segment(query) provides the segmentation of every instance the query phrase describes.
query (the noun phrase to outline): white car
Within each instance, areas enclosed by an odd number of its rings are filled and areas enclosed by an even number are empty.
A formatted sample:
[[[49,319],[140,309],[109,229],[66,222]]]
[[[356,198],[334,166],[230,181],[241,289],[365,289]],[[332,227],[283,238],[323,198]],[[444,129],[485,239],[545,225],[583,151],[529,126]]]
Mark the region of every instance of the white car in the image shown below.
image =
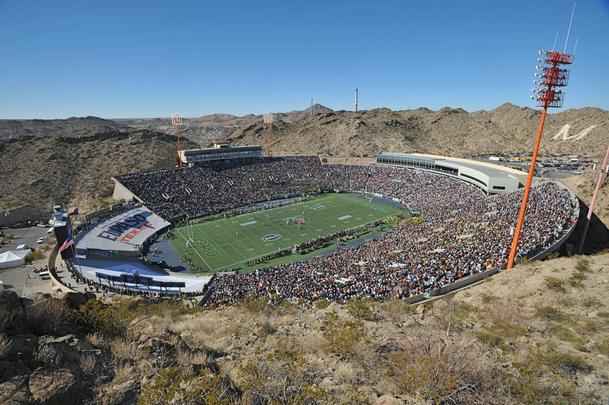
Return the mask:
[[[38,244],[41,244],[45,242],[44,238],[39,238],[37,241]]]

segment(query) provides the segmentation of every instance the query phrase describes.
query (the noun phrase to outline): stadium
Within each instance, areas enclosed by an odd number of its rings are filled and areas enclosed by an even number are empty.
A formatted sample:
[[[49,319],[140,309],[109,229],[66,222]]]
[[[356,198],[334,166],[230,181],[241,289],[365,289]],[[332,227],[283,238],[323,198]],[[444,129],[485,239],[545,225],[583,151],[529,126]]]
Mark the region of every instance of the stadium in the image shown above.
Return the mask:
[[[113,178],[115,206],[87,216],[70,215],[57,208],[54,223],[59,252],[74,278],[99,292],[148,296],[194,297],[205,305],[231,304],[251,297],[263,297],[309,301],[321,299],[344,301],[354,297],[393,298],[417,301],[481,279],[504,269],[521,194],[524,173],[504,167],[470,160],[418,154],[381,153],[369,164],[332,164],[316,156],[264,156],[260,146],[228,147],[180,151],[183,167],[131,173]],[[519,260],[538,260],[564,247],[578,221],[580,206],[574,194],[557,182],[538,180],[532,190],[525,227],[518,251]]]

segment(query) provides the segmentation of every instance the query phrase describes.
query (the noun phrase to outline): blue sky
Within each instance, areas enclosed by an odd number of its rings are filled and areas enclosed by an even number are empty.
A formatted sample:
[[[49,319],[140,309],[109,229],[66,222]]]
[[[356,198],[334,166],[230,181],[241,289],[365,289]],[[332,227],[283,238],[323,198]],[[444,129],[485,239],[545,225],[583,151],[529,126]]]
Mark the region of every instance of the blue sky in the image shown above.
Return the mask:
[[[460,1],[436,0],[414,1],[399,0],[217,1],[167,1],[145,0],[66,1],[0,0],[0,51],[2,65],[0,79],[0,118],[47,118],[94,115],[110,118],[167,116],[175,111],[189,117],[218,112],[242,114],[307,108],[311,99],[336,109],[352,109],[354,87],[360,87],[361,108],[385,106],[395,109],[452,106],[470,110],[491,109],[506,101],[532,106],[529,96],[538,47],[552,47],[557,30],[563,42],[573,1],[567,0]],[[577,5],[574,36],[580,38],[565,107],[597,106],[609,110],[609,0],[580,0]]]

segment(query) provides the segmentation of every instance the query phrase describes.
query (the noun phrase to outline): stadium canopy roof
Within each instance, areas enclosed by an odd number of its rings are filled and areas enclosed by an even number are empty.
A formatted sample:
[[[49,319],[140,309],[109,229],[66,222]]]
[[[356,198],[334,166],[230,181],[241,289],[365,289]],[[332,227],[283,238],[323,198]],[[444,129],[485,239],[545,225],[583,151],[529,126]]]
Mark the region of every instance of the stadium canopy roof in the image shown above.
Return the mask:
[[[20,266],[25,264],[25,258],[29,252],[28,250],[20,250],[16,251],[8,251],[0,254],[0,268],[4,269],[5,268],[11,268]]]

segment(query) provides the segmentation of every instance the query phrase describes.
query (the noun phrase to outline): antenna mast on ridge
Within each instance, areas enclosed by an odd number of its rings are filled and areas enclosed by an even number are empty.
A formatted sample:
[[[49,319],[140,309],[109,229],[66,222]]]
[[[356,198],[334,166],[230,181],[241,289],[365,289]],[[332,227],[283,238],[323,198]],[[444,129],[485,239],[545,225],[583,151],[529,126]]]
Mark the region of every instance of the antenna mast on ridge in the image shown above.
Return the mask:
[[[180,151],[182,151],[181,136],[182,136],[181,132],[183,125],[182,115],[175,113],[171,117],[171,124],[175,131],[176,141],[176,167],[180,168],[184,165],[180,155]]]

